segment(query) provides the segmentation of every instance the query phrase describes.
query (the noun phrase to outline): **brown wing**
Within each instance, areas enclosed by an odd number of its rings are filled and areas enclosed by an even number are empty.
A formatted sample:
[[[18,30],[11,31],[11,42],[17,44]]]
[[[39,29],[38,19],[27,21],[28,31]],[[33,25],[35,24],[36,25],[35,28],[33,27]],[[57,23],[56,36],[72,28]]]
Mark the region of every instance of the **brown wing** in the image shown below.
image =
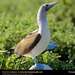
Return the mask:
[[[19,55],[23,55],[29,53],[37,44],[40,40],[41,39],[41,35],[38,33],[36,33],[28,37],[26,37],[17,44],[14,50],[14,53]]]
[[[28,34],[26,37],[29,37],[34,34],[38,32],[39,29],[36,30]],[[10,49],[15,49],[17,47],[15,46],[14,46]]]

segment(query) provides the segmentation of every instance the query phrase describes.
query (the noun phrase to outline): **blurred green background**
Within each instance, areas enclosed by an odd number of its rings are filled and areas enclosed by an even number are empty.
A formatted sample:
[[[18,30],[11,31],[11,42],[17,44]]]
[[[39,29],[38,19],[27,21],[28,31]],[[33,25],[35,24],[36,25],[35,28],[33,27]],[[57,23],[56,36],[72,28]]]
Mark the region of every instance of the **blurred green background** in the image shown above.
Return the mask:
[[[41,53],[40,55],[36,57],[36,59],[38,63],[47,64],[52,68],[55,70],[75,70],[75,0],[60,0],[60,2],[58,4],[51,8],[47,15],[49,27],[51,34],[51,41],[49,42],[57,42],[58,45],[57,46],[55,49]],[[43,4],[50,3],[56,1],[58,0],[55,0],[22,0],[0,0],[0,50],[6,50],[10,49],[14,46],[29,33],[38,28],[37,18],[37,14],[39,7]],[[8,54],[0,53],[0,69],[3,70],[28,70],[34,63],[33,59],[32,59],[29,57],[24,57],[17,55],[13,54],[13,55]]]

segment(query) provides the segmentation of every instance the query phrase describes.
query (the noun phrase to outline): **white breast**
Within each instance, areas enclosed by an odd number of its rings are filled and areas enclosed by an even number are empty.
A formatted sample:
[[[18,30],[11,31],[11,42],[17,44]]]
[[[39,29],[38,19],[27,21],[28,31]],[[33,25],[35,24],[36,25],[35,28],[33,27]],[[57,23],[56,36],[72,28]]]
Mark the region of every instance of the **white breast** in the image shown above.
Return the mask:
[[[50,32],[48,28],[47,30],[42,33],[41,34],[41,39],[37,45],[35,46],[37,47],[33,47],[35,48],[31,51],[33,55],[37,56],[38,55],[44,51],[48,45],[50,41]]]

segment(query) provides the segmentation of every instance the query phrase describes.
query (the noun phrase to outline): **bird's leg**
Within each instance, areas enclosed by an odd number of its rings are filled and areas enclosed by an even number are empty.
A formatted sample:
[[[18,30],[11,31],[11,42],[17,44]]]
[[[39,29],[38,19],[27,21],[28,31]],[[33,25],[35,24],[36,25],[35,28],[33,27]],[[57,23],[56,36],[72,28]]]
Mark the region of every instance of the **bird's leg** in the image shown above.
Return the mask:
[[[42,64],[36,62],[36,59],[34,59],[35,64],[38,69],[39,70],[43,70],[44,68]]]

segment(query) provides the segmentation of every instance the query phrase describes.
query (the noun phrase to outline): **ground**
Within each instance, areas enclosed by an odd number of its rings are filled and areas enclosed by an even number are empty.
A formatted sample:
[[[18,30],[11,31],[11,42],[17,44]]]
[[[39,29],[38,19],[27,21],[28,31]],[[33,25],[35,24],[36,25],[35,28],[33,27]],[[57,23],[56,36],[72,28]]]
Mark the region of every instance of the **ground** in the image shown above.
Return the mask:
[[[75,9],[75,0],[60,0],[60,2],[56,5],[50,9],[47,16],[49,27],[51,34],[51,41],[49,42],[57,42],[57,44],[58,44],[56,48],[52,50],[46,51],[39,55],[36,59],[38,63],[45,64],[49,65],[49,66],[55,70],[75,70]],[[31,0],[11,0],[13,1],[7,0],[0,0],[0,50],[6,50],[10,49],[14,46],[29,33],[37,29],[38,28],[37,17],[37,13],[39,8],[42,4],[49,3],[56,1],[57,0],[37,0],[39,1]],[[32,59],[28,57],[22,57],[14,54],[14,55],[0,53],[0,69],[7,70],[28,70],[34,63],[33,59]]]

